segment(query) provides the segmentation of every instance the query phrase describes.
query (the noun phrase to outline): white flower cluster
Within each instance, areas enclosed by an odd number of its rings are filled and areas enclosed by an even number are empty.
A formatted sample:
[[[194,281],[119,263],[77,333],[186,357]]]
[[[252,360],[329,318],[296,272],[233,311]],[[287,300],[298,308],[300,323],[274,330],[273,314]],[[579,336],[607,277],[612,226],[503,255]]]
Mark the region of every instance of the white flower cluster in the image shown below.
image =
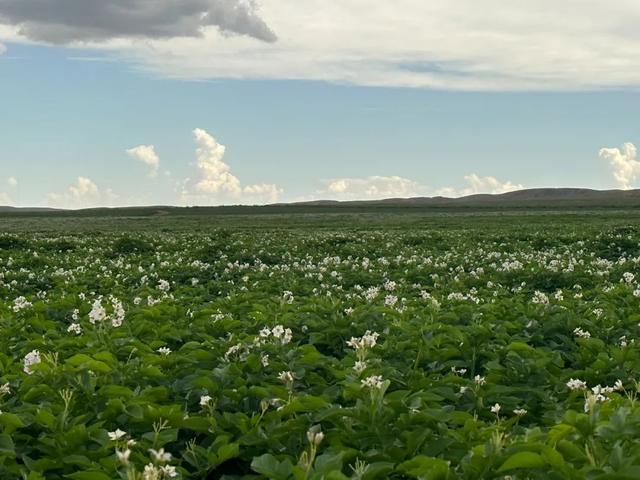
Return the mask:
[[[578,337],[585,338],[590,338],[591,336],[590,332],[589,332],[578,327],[573,330],[574,335]]]
[[[82,328],[80,324],[76,323],[72,323],[67,329],[68,334],[69,333],[73,333],[77,335],[81,335],[82,333]]]
[[[170,290],[171,286],[169,281],[161,279],[160,279],[157,286],[158,290],[164,293],[166,293]]]
[[[41,363],[41,358],[39,350],[33,350],[27,354],[24,358],[23,362],[24,366],[24,372],[30,375],[34,372],[31,369],[32,366]]]
[[[383,385],[383,380],[382,376],[378,375],[373,375],[361,380],[361,384],[363,388],[377,389],[381,389]]]
[[[287,304],[292,304],[294,301],[294,296],[292,292],[290,291],[286,291],[285,289],[282,294],[282,301]]]
[[[102,323],[103,321],[110,320],[112,327],[116,328],[122,326],[125,316],[125,311],[121,301],[114,297],[109,297],[113,313],[109,316],[106,309],[102,304],[102,298],[100,297],[94,300],[92,307],[88,315],[91,324]]]
[[[372,332],[368,329],[362,337],[351,337],[351,339],[346,342],[347,345],[357,351],[368,350],[376,346],[379,335],[377,332]]]
[[[267,326],[260,330],[259,334],[259,338],[257,343],[266,343],[267,339],[272,339],[276,340],[283,345],[290,343],[292,339],[292,330],[281,325],[277,325],[270,329]]]
[[[12,309],[16,313],[32,306],[32,303],[26,300],[27,299],[23,296],[19,296],[21,297],[18,297],[14,300]]]
[[[542,292],[536,290],[532,299],[531,302],[535,304],[548,305],[549,303],[549,299],[547,295]]]
[[[566,384],[569,389],[573,391],[580,390],[585,390],[585,396],[584,411],[587,412],[591,411],[596,404],[609,400],[609,395],[614,392],[625,390],[622,381],[618,379],[613,386],[605,386],[597,385],[591,388],[591,391],[588,390],[588,387],[585,381],[571,378]]]

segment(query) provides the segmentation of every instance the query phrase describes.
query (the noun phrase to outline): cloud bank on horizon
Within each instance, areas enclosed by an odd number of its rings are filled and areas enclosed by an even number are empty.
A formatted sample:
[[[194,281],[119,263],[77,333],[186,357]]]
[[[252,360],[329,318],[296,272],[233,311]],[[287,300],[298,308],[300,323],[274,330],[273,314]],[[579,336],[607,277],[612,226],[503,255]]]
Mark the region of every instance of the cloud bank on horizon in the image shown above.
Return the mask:
[[[232,174],[230,165],[225,162],[226,147],[205,130],[197,128],[192,132],[196,143],[194,175],[177,183],[174,200],[170,204],[187,205],[269,204],[281,201],[284,189],[274,184],[262,183],[243,186],[239,178]],[[311,195],[286,201],[302,201],[326,199],[343,200],[369,200],[426,196],[458,197],[484,193],[489,194],[500,194],[525,189],[525,185],[507,180],[501,180],[491,175],[483,176],[472,173],[464,176],[464,186],[460,188],[448,187],[432,188],[408,178],[397,176],[342,177],[321,181],[323,185]],[[102,188],[88,177],[80,175],[63,193],[48,193],[46,205],[63,208],[83,208],[128,205],[127,200],[110,188]],[[636,160],[637,150],[633,143],[627,142],[620,148],[603,148],[598,152],[600,157],[609,161],[612,175],[620,189],[631,189],[640,177],[640,161]],[[156,179],[161,159],[152,145],[141,145],[124,151],[129,157],[150,167],[148,178]],[[13,205],[12,195],[6,192],[0,192],[0,204]],[[19,182],[15,177],[9,177],[6,182],[11,189],[15,189]]]
[[[640,85],[640,33],[634,22],[640,15],[640,3],[630,0],[616,1],[616,8],[598,0],[582,0],[519,2],[460,0],[454,3],[447,0],[400,0],[374,3],[357,0],[263,0],[259,8],[254,0],[131,0],[127,2],[96,0],[0,0],[0,42],[30,41],[101,49],[158,75],[190,79],[241,78],[317,80],[375,86],[414,87],[459,90],[573,90]]]
[[[193,134],[196,145],[193,175],[176,183],[174,200],[168,203],[179,205],[269,204],[281,201],[284,189],[276,184],[264,183],[243,185],[240,179],[231,172],[231,167],[225,160],[227,148],[203,128],[195,128]],[[352,178],[343,177],[322,181],[323,186],[312,195],[303,198],[287,199],[296,201],[325,199],[348,200],[368,200],[440,195],[454,197],[480,193],[504,193],[524,188],[522,184],[516,184],[510,181],[501,181],[492,176],[482,177],[473,173],[464,177],[466,187],[459,189],[448,187],[436,189],[430,188],[410,179],[398,176],[375,176]],[[94,207],[128,205],[127,199],[110,188],[101,187],[89,177],[81,175],[61,193],[48,193],[46,205],[62,208],[89,208]],[[140,145],[123,151],[134,161],[144,163],[148,168],[148,178],[152,181],[157,181],[161,158],[153,145]],[[13,204],[11,196],[3,191],[0,195],[0,204]],[[13,176],[6,181],[14,189],[19,183]]]

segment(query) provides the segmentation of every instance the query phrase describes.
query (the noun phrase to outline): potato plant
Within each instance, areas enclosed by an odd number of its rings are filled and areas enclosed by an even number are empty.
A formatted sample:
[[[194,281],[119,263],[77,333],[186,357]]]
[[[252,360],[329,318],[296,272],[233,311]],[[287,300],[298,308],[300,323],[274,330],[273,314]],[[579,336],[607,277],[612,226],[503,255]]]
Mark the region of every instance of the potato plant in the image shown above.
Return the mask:
[[[161,231],[127,234],[16,233],[0,236],[0,479],[121,479],[429,479],[640,479],[640,406],[637,401],[640,354],[635,341],[640,332],[640,233],[633,228],[562,225],[546,230],[515,221],[500,228],[464,227],[433,229],[408,226],[392,229],[215,229],[195,232]]]

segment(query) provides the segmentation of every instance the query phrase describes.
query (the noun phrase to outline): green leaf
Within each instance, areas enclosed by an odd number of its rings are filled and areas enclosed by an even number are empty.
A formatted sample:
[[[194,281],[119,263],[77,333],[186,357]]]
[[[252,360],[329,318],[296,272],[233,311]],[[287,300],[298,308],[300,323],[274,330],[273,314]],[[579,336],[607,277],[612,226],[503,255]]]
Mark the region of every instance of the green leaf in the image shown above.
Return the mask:
[[[292,463],[287,459],[281,462],[279,462],[272,454],[266,454],[254,458],[251,464],[251,468],[256,472],[266,476],[268,478],[274,480],[287,480],[292,473]]]
[[[24,427],[24,423],[21,418],[14,414],[5,412],[0,415],[0,425],[4,425],[6,433],[10,433],[19,428]]]
[[[15,454],[15,447],[12,438],[7,434],[0,434],[0,453],[2,453]]]
[[[314,466],[314,470],[318,473],[326,475],[333,471],[342,471],[344,452],[339,452],[335,454],[327,453],[320,455],[316,458]]]
[[[396,469],[400,472],[415,478],[420,478],[426,480],[444,480],[448,478],[449,474],[449,464],[441,459],[421,455],[399,465]]]
[[[67,475],[65,477],[75,480],[112,480],[112,477],[100,471],[94,470],[91,471],[79,472]]]
[[[497,472],[501,472],[521,468],[527,468],[527,469],[544,467],[546,463],[542,456],[533,452],[528,452],[519,452],[509,457],[501,466]]]

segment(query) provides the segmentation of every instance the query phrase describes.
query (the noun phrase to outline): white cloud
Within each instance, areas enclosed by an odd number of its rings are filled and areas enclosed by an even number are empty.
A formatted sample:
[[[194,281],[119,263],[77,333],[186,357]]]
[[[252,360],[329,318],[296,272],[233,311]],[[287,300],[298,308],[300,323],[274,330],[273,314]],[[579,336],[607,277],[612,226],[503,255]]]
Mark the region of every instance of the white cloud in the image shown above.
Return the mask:
[[[502,181],[492,176],[481,177],[474,173],[467,175],[463,177],[467,185],[461,189],[457,189],[452,187],[444,187],[437,190],[436,195],[448,197],[458,197],[476,194],[500,194],[523,189],[523,185],[514,183],[510,181]]]
[[[244,187],[243,192],[246,197],[256,199],[265,203],[276,203],[284,190],[272,184],[257,184],[255,185],[251,185]]]
[[[153,178],[157,176],[160,164],[160,160],[153,145],[140,145],[126,150],[126,153],[131,157],[145,164],[149,167],[149,176]]]
[[[423,188],[415,181],[405,178],[397,176],[371,176],[362,178],[340,178],[332,179],[326,182],[326,188],[316,193],[321,197],[345,200],[358,200],[381,199],[395,197],[410,197],[419,195]]]
[[[218,142],[215,138],[204,130],[197,128],[193,132],[197,144],[196,159],[197,179],[186,179],[181,186],[181,199],[183,203],[272,203],[277,201],[283,190],[275,185],[269,184],[261,184],[242,186],[240,180],[231,173],[230,166],[224,162],[226,147]]]
[[[134,61],[142,68],[165,76],[197,79],[220,78],[277,78],[323,80],[367,85],[419,87],[468,90],[539,89],[581,89],[640,86],[640,31],[636,26],[640,6],[636,0],[619,0],[615,5],[599,0],[538,0],[530,2],[506,2],[502,0],[429,0],[396,0],[392,2],[364,2],[360,0],[262,0],[259,18],[280,37],[276,43],[259,42],[247,36],[227,36],[214,27],[199,28],[195,35],[140,41],[115,39],[85,46],[110,50],[118,57]],[[23,42],[18,27],[0,27],[0,38]],[[80,31],[81,19],[75,18],[72,33]]]
[[[633,143],[628,142],[623,144],[622,149],[616,148],[602,148],[599,152],[600,157],[609,160],[612,168],[614,177],[618,185],[622,189],[632,189],[632,184],[640,175],[640,161],[636,160],[637,150]]]
[[[466,186],[459,189],[451,187],[440,188],[433,192],[413,180],[397,176],[376,176],[361,178],[336,178],[326,182],[326,188],[317,192],[314,198],[324,198],[342,200],[366,200],[438,195],[438,196],[455,197],[484,193],[498,194],[523,189],[522,185],[507,181],[501,181],[492,176],[481,177],[474,173],[464,176]]]
[[[465,181],[470,185],[462,191],[466,195],[480,193],[500,194],[518,190],[520,190],[524,187],[520,184],[515,184],[510,181],[503,182],[492,176],[481,177],[474,173],[473,173],[464,177]]]
[[[4,54],[6,51],[6,46],[4,44],[0,43],[0,55]]]
[[[12,176],[7,179],[7,182],[10,187],[16,187],[18,184],[18,180],[14,177]]]
[[[105,206],[111,206],[117,198],[111,189],[101,190],[90,178],[79,176],[73,184],[68,187],[67,191],[61,194],[53,193],[49,194],[47,198],[47,203],[51,206],[63,208],[87,208]]]
[[[13,205],[13,202],[10,196],[5,192],[0,192],[0,206],[9,206]]]

